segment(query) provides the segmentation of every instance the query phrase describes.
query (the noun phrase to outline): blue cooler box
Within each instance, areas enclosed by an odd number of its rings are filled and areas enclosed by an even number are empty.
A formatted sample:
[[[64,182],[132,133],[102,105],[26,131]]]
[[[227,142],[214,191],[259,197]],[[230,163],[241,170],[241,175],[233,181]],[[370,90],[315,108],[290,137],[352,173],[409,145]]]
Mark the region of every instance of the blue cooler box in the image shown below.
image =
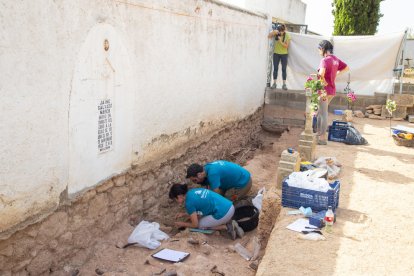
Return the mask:
[[[307,207],[311,207],[315,212],[322,211],[326,211],[330,205],[334,213],[339,203],[340,183],[338,180],[331,184],[330,183],[331,189],[326,192],[323,192],[289,186],[286,182],[287,178],[283,181],[282,188],[282,207],[288,207],[297,209],[302,206],[306,208]]]

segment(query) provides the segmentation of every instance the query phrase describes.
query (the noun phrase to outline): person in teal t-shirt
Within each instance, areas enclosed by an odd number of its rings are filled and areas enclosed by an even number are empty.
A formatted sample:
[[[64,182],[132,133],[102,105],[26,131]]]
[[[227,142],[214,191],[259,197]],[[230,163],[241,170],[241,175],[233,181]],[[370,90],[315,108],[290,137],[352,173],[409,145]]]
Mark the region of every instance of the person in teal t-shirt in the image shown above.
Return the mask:
[[[231,201],[214,192],[204,188],[197,188],[189,190],[186,184],[175,184],[170,188],[169,197],[176,200],[181,206],[184,202],[186,213],[180,213],[176,215],[176,218],[187,216],[187,220],[191,222],[179,221],[175,222],[175,225],[179,227],[184,227],[219,230],[227,230],[233,240],[238,236],[243,237],[244,233],[243,229],[239,227],[236,221],[232,220],[235,210]]]
[[[246,196],[252,186],[252,181],[250,173],[242,167],[234,163],[222,160],[218,160],[207,164],[203,166],[195,163],[189,166],[187,170],[187,178],[194,182],[208,187],[208,189],[212,190],[234,201]]]

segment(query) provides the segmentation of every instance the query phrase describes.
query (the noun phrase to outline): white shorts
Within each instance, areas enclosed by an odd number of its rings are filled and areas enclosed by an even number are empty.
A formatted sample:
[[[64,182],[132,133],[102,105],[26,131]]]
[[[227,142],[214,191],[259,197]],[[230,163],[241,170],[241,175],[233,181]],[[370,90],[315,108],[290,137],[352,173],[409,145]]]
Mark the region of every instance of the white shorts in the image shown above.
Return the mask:
[[[225,216],[218,220],[216,219],[211,215],[205,216],[200,219],[198,228],[202,229],[206,229],[214,227],[228,223],[232,219],[235,210],[233,205],[232,204]]]

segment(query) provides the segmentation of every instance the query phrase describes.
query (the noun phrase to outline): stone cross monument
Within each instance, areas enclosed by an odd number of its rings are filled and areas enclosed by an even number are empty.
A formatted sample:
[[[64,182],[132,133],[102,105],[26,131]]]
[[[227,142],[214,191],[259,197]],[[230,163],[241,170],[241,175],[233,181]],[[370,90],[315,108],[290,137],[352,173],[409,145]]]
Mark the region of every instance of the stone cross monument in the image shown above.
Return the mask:
[[[309,89],[305,89],[306,103],[306,111],[305,130],[301,133],[299,143],[299,148],[300,156],[302,161],[312,161],[315,159],[316,137],[313,132],[312,123],[311,106],[310,108],[312,91]]]

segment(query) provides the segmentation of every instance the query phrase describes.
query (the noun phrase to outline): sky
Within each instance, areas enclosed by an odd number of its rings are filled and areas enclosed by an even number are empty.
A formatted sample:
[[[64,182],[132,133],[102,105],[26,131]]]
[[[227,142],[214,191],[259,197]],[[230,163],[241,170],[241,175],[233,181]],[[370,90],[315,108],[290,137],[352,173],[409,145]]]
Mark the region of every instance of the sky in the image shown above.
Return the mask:
[[[380,9],[383,16],[380,20],[377,30],[377,34],[386,34],[395,32],[404,31],[407,27],[414,29],[414,21],[413,17],[414,5],[414,0],[386,0],[381,3]],[[323,35],[330,36],[333,31],[333,19],[331,3],[334,2],[331,0],[300,0],[307,4],[305,23],[308,25],[308,30]]]

